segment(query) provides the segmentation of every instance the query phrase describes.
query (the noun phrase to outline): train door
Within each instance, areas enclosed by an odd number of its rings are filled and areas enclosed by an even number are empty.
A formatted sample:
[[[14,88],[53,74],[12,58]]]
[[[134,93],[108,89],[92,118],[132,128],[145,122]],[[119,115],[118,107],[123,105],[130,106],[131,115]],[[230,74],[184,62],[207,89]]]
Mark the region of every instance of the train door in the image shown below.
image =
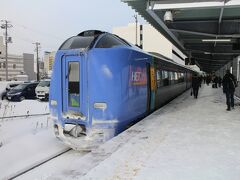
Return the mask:
[[[147,67],[148,79],[148,98],[147,103],[148,101],[147,108],[147,112],[151,112],[154,111],[155,107],[155,103],[156,89],[155,71],[154,66],[151,66],[149,63],[147,63]]]
[[[81,84],[82,74],[80,70],[81,68],[81,57],[79,56],[65,56],[65,59],[64,57],[62,63],[63,73],[62,80],[63,86],[62,93],[63,103],[62,108],[63,106],[63,112],[68,112],[72,111],[76,112],[80,112],[81,102],[81,96],[82,86]]]
[[[155,104],[156,98],[156,78],[155,73],[156,75],[155,66],[151,66],[150,69],[151,86],[151,111],[154,111],[156,107],[155,106],[156,102]]]
[[[147,63],[147,76],[148,74],[147,78],[148,77],[147,81],[148,83],[147,98],[147,113],[151,112],[151,84],[150,69],[150,65],[151,64]]]

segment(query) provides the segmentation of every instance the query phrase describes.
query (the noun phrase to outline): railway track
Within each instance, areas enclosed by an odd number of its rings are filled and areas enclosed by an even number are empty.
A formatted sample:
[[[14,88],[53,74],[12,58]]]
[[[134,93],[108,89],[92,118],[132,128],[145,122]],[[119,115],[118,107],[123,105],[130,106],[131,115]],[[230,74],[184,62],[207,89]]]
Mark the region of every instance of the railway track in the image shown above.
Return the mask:
[[[28,167],[23,168],[23,169],[16,172],[7,177],[3,178],[4,179],[11,180],[19,177],[23,175],[40,166],[54,159],[55,159],[60,156],[67,153],[72,150],[71,148],[67,148],[65,149],[60,151],[55,154],[48,157],[33,164]]]
[[[8,119],[15,118],[26,117],[30,117],[39,116],[50,115],[50,113],[44,113],[42,114],[31,114],[21,115],[7,116],[1,117],[1,119]]]

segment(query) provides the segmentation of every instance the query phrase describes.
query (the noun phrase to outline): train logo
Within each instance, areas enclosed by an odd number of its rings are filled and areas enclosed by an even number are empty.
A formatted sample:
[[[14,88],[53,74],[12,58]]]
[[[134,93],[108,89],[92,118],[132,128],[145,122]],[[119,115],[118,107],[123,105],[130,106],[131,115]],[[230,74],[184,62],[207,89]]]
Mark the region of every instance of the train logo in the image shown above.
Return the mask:
[[[130,81],[130,85],[138,86],[142,86],[147,84],[147,77],[146,68],[138,67],[134,67],[130,66],[130,76],[131,74]]]

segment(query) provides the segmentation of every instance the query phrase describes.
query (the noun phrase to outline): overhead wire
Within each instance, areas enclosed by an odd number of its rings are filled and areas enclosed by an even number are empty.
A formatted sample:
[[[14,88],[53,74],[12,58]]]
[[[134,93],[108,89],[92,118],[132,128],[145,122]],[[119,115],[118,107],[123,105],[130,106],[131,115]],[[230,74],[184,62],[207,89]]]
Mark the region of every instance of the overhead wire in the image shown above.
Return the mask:
[[[47,36],[52,38],[60,40],[64,40],[64,39],[55,35],[45,32],[37,30],[33,28],[28,27],[24,25],[16,23],[17,24],[13,23],[19,27],[24,28],[22,29],[28,30],[32,32],[33,32]]]

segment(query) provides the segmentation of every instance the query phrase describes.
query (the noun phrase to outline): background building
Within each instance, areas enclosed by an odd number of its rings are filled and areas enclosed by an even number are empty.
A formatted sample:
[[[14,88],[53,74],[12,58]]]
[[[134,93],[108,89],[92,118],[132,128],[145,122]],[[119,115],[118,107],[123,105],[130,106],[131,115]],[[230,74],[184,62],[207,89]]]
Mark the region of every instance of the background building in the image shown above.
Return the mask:
[[[36,78],[36,74],[34,74],[34,65],[33,67],[34,61],[34,55],[32,54],[28,54],[24,53],[23,55],[18,55],[8,54],[8,79],[10,80],[14,80],[17,75],[25,74],[28,75],[30,81],[31,80],[35,80]],[[3,37],[0,36],[0,77],[0,81],[2,81],[6,80],[6,69],[5,50],[5,46],[3,42]]]
[[[5,47],[3,43],[3,38],[4,37],[0,36],[0,56],[5,56]]]
[[[137,44],[138,46],[142,47],[143,50],[149,52],[153,52],[157,54],[160,54],[170,59],[171,59],[180,64],[185,64],[184,60],[186,56],[174,46],[160,33],[152,26],[148,24],[142,25],[138,24],[137,27],[137,32],[136,29],[136,25],[135,23],[131,23],[127,25],[129,26],[120,27],[116,27],[112,29],[114,35],[115,34],[121,37],[129,42],[133,44]],[[136,35],[136,31],[137,33],[137,38]]]
[[[23,56],[15,55],[10,55],[9,53],[8,58],[8,79],[10,80],[14,79],[14,78],[16,75],[23,74],[24,70],[23,65]],[[5,54],[4,56],[0,56],[0,80],[6,80],[6,67]]]
[[[56,52],[54,51],[52,52],[45,52],[44,57],[44,67],[45,71],[48,76],[51,76],[53,66],[55,58],[55,56]]]
[[[37,76],[36,78],[36,73],[34,71],[34,56],[35,55],[31,54],[24,53],[23,56],[24,71],[27,76],[28,74],[29,81],[34,80],[36,80]]]

